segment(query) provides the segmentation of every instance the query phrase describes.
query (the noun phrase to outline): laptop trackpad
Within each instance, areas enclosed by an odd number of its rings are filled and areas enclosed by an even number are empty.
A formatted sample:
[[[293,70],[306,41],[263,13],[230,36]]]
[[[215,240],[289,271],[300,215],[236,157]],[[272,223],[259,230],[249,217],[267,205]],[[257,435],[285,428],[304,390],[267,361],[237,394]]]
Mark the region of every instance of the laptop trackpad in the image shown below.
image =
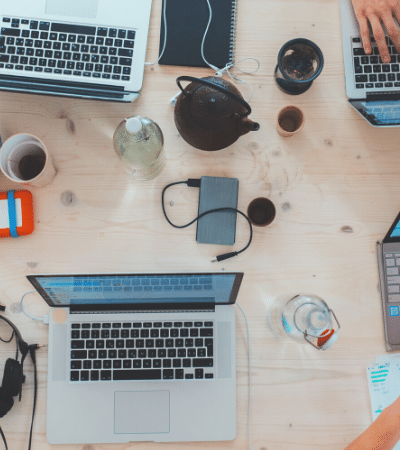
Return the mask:
[[[125,433],[135,434],[152,433],[168,433],[170,430],[170,391],[117,391],[115,395],[114,428],[116,434]]]
[[[47,0],[45,10],[46,14],[50,14],[57,15],[67,16],[79,18],[96,18],[98,5],[98,0],[70,0],[66,1],[54,0]]]

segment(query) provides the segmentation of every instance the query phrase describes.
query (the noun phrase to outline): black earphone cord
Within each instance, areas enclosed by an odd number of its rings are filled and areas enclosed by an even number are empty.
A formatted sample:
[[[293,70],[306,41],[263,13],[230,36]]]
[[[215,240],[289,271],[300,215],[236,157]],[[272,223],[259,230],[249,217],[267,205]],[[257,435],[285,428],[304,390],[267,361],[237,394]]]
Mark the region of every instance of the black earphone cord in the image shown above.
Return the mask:
[[[176,228],[186,228],[194,223],[202,217],[211,213],[221,212],[226,211],[231,211],[236,212],[243,216],[247,221],[249,225],[250,231],[249,241],[245,247],[238,251],[232,252],[217,256],[215,260],[212,260],[212,262],[221,261],[230,258],[239,254],[245,251],[249,247],[252,240],[253,232],[251,223],[248,217],[244,213],[239,210],[235,208],[227,207],[218,208],[209,210],[204,212],[200,214],[194,219],[187,224],[183,225],[176,225],[171,222],[167,216],[165,209],[164,200],[165,191],[170,187],[174,185],[181,184],[188,184],[188,181],[180,181],[178,182],[170,183],[169,185],[165,186],[162,192],[162,207],[163,213],[168,223],[172,226]]]
[[[10,325],[12,332],[11,336],[9,340],[5,340],[0,337],[0,341],[7,343],[11,342],[12,339],[15,335],[17,349],[16,352],[16,360],[18,356],[18,349],[20,349],[22,357],[21,358],[21,369],[23,372],[23,365],[25,358],[29,352],[34,368],[34,392],[32,414],[31,424],[29,438],[28,450],[32,449],[31,448],[32,436],[34,419],[36,406],[37,392],[37,375],[36,358],[35,351],[41,347],[37,344],[27,345],[22,339],[20,335],[16,330],[15,326],[9,320],[2,316],[0,318]],[[3,440],[6,450],[8,450],[7,442],[3,431],[0,426],[0,434]],[[19,394],[19,401],[21,398],[22,384],[21,386],[21,390]]]

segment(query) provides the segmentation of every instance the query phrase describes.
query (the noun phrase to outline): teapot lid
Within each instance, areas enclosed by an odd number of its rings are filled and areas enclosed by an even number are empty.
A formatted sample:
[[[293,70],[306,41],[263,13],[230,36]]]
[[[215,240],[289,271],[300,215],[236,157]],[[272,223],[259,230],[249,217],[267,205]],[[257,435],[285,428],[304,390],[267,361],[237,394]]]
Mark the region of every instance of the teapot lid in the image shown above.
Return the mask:
[[[181,85],[181,81],[189,81],[193,83],[198,83],[201,87],[201,85],[205,86],[225,95],[234,100],[240,104],[245,108],[245,112],[239,116],[241,118],[246,117],[251,114],[251,107],[244,99],[228,89],[221,84],[216,83],[203,78],[197,78],[189,76],[179,76],[176,81],[178,86],[182,92],[184,96],[189,93],[183,89]],[[222,79],[217,82],[221,83]]]

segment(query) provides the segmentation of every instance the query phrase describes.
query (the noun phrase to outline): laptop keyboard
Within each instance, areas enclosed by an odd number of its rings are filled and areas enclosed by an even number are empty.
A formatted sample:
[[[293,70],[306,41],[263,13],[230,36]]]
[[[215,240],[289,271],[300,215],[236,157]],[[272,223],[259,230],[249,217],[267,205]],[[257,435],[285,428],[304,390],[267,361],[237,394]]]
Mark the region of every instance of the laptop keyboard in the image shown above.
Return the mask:
[[[353,37],[352,41],[356,88],[359,89],[370,89],[399,90],[400,86],[400,58],[391,40],[386,36],[386,41],[391,59],[390,64],[384,64],[379,54],[378,48],[374,38],[371,36],[372,54],[367,56],[362,45],[362,41],[360,37]]]
[[[385,253],[385,269],[387,286],[388,296],[388,302],[400,302],[400,277],[399,273],[400,263],[400,254],[396,253]]]
[[[130,80],[135,36],[135,30],[90,26],[6,17],[2,17],[0,35],[0,69],[4,68],[12,70],[17,74],[31,72],[64,75],[80,78],[80,80],[89,78],[118,80],[126,82]]]
[[[196,321],[194,322],[134,322],[112,323],[108,322],[96,323],[81,323],[75,322],[71,324],[70,382],[83,382],[133,380],[181,380],[214,379],[213,348],[214,325],[213,321]]]

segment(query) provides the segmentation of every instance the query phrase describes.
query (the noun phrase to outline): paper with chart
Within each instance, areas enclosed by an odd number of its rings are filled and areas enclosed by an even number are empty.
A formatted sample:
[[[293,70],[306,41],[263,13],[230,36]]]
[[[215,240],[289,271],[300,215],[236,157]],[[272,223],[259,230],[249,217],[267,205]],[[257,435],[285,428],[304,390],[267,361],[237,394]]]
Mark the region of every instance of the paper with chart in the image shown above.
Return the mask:
[[[376,362],[368,365],[367,368],[367,375],[373,419],[374,421],[384,409],[400,396],[400,358],[399,353],[395,355],[383,355],[376,358]],[[394,448],[394,450],[400,450],[400,441]]]

